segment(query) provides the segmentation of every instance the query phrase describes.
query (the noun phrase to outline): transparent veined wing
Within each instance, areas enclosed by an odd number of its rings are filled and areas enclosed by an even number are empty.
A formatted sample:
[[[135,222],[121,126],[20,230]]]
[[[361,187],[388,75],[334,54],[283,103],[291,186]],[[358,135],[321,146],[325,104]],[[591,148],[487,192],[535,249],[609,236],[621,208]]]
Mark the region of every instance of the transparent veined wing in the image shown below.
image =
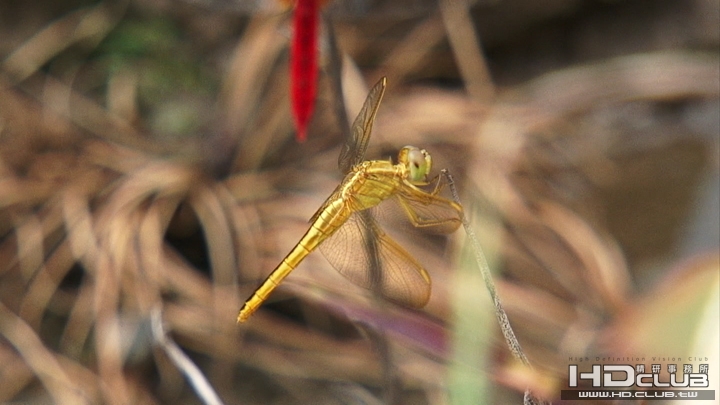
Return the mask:
[[[362,162],[367,148],[375,118],[381,101],[385,91],[387,81],[384,76],[374,86],[370,91],[364,103],[362,108],[352,125],[351,130],[351,136],[344,144],[338,159],[338,166],[343,174],[347,173],[356,165]]]
[[[422,308],[430,298],[431,284],[429,275],[420,263],[380,228],[372,217],[372,209],[353,214],[341,227],[320,246],[321,251],[336,270],[355,284],[376,292],[391,301],[412,308]]]

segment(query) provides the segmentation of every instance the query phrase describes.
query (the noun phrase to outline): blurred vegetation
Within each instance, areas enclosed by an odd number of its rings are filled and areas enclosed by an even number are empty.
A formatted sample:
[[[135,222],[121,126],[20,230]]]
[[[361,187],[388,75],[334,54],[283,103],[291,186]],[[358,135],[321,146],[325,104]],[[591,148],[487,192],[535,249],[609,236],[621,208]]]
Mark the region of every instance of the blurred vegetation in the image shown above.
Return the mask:
[[[327,28],[322,33],[319,93],[307,143],[295,144],[288,97],[288,49],[291,13],[275,1],[183,0],[0,2],[0,403],[191,404],[212,402],[201,386],[204,378],[225,404],[370,404],[521,403],[525,388],[556,402],[573,358],[696,356],[709,360],[665,363],[708,363],[715,377],[720,366],[718,322],[720,251],[720,7],[715,0],[476,1],[471,4],[446,0],[334,1],[324,10],[343,56],[342,79],[348,114],[354,118],[370,84],[387,75],[389,84],[366,157],[383,160],[408,143],[430,150],[437,168],[447,168],[457,177],[463,203],[490,261],[507,313],[533,368],[519,367],[502,341],[485,288],[466,250],[462,230],[448,240],[402,232],[396,238],[430,269],[434,291],[427,309],[412,311],[379,301],[340,277],[318,253],[311,255],[247,324],[234,324],[239,306],[305,231],[308,219],[340,180],[335,164],[343,137],[330,77],[339,73],[330,60]],[[178,352],[188,355],[200,373],[185,375],[193,367],[178,365]]]

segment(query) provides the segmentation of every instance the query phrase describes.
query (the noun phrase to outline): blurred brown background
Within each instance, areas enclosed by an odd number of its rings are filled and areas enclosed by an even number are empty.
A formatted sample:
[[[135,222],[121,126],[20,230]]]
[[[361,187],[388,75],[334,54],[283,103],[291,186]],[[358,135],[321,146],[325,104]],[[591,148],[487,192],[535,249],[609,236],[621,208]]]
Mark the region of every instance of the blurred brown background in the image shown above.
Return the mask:
[[[319,93],[307,143],[295,143],[288,97],[288,52],[291,13],[273,0],[0,1],[0,403],[213,404],[212,390],[225,404],[520,404],[526,388],[557,403],[573,360],[612,356],[605,364],[642,356],[645,364],[708,364],[718,390],[720,200],[720,6],[716,0],[579,0],[525,1],[335,0],[323,11],[343,55],[342,73],[331,63],[328,26],[321,33]],[[348,114],[354,118],[371,84],[384,75],[389,83],[366,158],[387,159],[408,143],[431,151],[436,166],[454,173],[465,209],[488,258],[511,323],[533,368],[520,367],[507,350],[462,228],[447,239],[402,232],[397,238],[431,271],[434,292],[427,308],[416,312],[379,301],[336,274],[319,252],[311,255],[247,324],[235,325],[238,307],[304,233],[309,218],[341,179],[335,165],[343,138],[329,77],[341,73]]]

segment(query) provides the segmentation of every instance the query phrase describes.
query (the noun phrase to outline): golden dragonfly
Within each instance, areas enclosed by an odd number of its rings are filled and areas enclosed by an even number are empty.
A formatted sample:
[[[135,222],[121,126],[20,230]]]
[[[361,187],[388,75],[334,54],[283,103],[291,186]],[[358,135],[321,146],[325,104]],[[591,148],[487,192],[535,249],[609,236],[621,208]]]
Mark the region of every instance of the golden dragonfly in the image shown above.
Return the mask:
[[[340,169],[345,175],[343,180],[310,220],[311,226],[297,244],[245,303],[237,316],[238,323],[246,321],[261,305],[289,273],[294,270],[305,257],[318,247],[337,271],[356,284],[369,289],[389,300],[407,307],[421,308],[429,301],[432,282],[425,268],[404,249],[382,230],[370,213],[380,204],[387,200],[394,200],[406,215],[412,225],[434,233],[449,234],[461,225],[462,209],[459,204],[438,195],[443,186],[440,175],[428,182],[428,175],[432,167],[432,159],[427,151],[411,146],[403,147],[399,152],[396,165],[390,160],[375,160],[363,161],[376,115],[386,87],[386,79],[382,78],[370,91],[359,114],[352,125],[350,138],[343,148],[338,161]],[[433,182],[435,186],[432,191],[426,191],[419,187],[432,186]]]

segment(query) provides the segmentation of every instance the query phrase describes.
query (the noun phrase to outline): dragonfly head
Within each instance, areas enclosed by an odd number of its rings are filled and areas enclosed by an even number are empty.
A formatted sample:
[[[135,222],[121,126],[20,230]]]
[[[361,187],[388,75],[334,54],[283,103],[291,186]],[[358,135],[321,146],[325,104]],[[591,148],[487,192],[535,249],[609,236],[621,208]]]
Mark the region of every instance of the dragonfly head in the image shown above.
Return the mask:
[[[400,150],[397,161],[407,169],[408,179],[413,185],[427,185],[427,177],[432,167],[432,159],[430,155],[426,150],[411,146],[406,146]]]

